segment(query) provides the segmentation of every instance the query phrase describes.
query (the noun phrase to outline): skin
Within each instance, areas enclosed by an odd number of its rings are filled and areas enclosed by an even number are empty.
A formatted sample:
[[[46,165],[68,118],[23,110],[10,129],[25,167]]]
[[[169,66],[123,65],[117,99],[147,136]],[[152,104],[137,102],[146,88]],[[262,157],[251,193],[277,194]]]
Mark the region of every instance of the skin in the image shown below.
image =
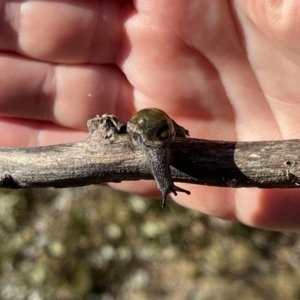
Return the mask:
[[[290,139],[299,138],[300,102],[300,25],[300,1],[281,0],[221,1],[158,0],[112,1],[65,0],[61,1],[0,1],[0,146],[39,146],[81,140],[86,136],[86,121],[97,114],[114,113],[125,123],[135,111],[147,107],[157,107],[165,111],[179,124],[188,129],[192,137],[233,141]],[[227,189],[179,184],[191,192],[191,196],[181,194],[173,199],[186,207],[225,219],[234,219],[252,226],[281,230],[300,230],[300,190]],[[133,183],[112,184],[112,186],[136,193],[159,194],[155,182]]]

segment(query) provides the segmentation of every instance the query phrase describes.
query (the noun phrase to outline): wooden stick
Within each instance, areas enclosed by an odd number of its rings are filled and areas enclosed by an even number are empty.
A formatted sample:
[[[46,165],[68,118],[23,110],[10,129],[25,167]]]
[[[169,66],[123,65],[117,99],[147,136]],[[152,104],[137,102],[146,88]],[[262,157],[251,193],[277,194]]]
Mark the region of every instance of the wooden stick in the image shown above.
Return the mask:
[[[129,180],[153,179],[144,154],[132,144],[131,140],[126,132],[109,124],[101,118],[97,117],[88,121],[89,136],[81,142],[41,147],[17,148],[0,148],[0,187],[9,188],[56,187],[60,188],[95,184],[102,182],[119,182]],[[173,181],[224,187],[295,188],[300,187],[300,169],[299,165],[300,149],[300,140],[245,142],[212,141],[189,138],[176,138],[172,145],[174,156],[172,172]]]

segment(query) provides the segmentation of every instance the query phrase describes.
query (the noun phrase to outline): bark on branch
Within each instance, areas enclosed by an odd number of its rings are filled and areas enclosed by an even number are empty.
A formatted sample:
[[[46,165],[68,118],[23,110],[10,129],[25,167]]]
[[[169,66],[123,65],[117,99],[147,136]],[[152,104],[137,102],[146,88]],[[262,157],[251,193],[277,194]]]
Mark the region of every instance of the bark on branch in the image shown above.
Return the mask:
[[[55,187],[59,188],[94,184],[102,182],[119,182],[129,180],[153,179],[144,154],[138,149],[134,147],[130,138],[126,132],[120,132],[98,117],[88,122],[90,132],[88,137],[81,142],[41,147],[21,148],[0,148],[0,187],[7,188]],[[172,145],[174,153],[174,160],[172,164],[172,176],[175,181],[214,186],[229,187],[293,188],[300,188],[300,140],[269,141],[255,142],[238,142],[212,141],[189,138],[177,138]]]

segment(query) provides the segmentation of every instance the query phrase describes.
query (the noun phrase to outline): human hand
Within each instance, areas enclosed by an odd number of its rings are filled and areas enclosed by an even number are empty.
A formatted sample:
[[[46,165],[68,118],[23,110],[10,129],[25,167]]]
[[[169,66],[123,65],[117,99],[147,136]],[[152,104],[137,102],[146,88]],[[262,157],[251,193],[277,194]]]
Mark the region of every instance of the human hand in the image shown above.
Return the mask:
[[[8,1],[0,5],[7,7],[2,13],[0,29],[0,68],[2,72],[0,79],[0,145],[5,146],[23,146],[42,145],[81,140],[85,135],[86,120],[106,112],[116,114],[122,121],[127,121],[134,111],[147,107],[158,107],[167,112],[175,121],[189,130],[192,137],[219,140],[267,140],[299,138],[298,128],[300,93],[297,81],[300,72],[298,66],[298,1],[205,1],[135,1],[133,6],[130,1],[77,1],[66,2],[35,2],[19,3]],[[190,196],[181,194],[173,199],[183,205],[205,213],[227,219],[236,219],[248,225],[283,230],[300,228],[300,190],[231,189],[182,184],[177,185],[192,191]],[[136,183],[121,184],[123,188],[133,192],[153,192],[156,188],[154,182],[150,182],[137,189]]]

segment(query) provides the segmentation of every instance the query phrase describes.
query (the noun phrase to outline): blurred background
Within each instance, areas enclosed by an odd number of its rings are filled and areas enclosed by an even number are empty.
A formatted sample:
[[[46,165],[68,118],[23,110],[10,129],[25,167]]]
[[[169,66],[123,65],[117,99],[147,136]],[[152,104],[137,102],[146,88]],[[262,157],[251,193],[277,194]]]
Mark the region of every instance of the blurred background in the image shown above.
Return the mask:
[[[31,300],[48,299],[86,299],[90,300],[139,299],[188,300],[225,299],[300,299],[300,241],[299,234],[267,231],[251,228],[237,223],[211,218],[168,201],[166,209],[161,209],[159,201],[115,191],[107,187],[91,186],[66,189],[38,189],[14,191],[0,189],[0,255],[1,259],[0,272],[0,299],[27,299]]]

